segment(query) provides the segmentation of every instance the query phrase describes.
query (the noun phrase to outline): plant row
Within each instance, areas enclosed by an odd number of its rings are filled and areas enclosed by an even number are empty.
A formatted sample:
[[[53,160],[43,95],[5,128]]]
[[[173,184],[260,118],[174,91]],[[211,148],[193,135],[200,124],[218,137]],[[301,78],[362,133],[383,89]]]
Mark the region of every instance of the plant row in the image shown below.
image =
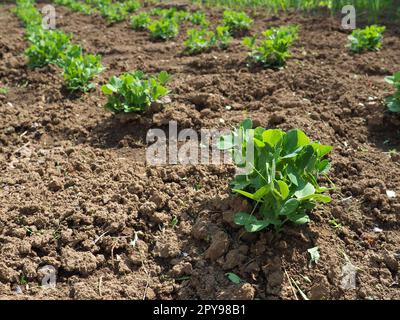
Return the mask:
[[[56,4],[61,5],[71,9],[72,11],[76,12],[80,12],[84,14],[88,15],[96,13],[100,14],[108,23],[112,23],[119,22],[124,20],[133,12],[137,10],[141,7],[140,2],[136,0],[126,0],[122,2],[114,2],[111,0],[84,0],[84,2],[76,0],[52,0]]]
[[[56,65],[61,68],[65,83],[66,89],[73,91],[79,90],[85,92],[94,87],[94,84],[90,83],[92,79],[104,69],[101,63],[101,56],[90,54],[85,54],[80,46],[72,43],[72,35],[58,30],[50,30],[42,26],[42,16],[35,6],[34,0],[17,0],[15,12],[25,25],[26,29],[26,37],[30,44],[25,53],[28,59],[28,66],[32,68],[41,68],[50,64]]]
[[[23,22],[27,30],[27,38],[31,44],[26,51],[29,66],[33,68],[43,67],[49,64],[54,64],[63,69],[63,74],[67,88],[72,91],[79,90],[85,92],[93,88],[92,79],[103,70],[100,57],[92,54],[84,54],[82,48],[78,45],[71,43],[72,36],[61,31],[55,30],[48,30],[42,27],[42,17],[39,11],[35,8],[33,0],[18,0],[15,12]],[[269,67],[283,67],[290,56],[289,47],[298,38],[298,26],[283,26],[278,28],[272,28],[262,32],[260,36],[244,37],[243,42],[249,49],[249,57],[251,62]],[[216,32],[209,31],[204,29],[188,29],[188,37],[185,42],[186,53],[194,54],[208,50],[216,44],[223,49],[228,46],[233,34],[248,30],[253,22],[244,12],[224,11],[221,25],[216,28]],[[122,82],[132,78],[136,80],[127,86],[123,86],[113,91],[120,101],[127,99],[128,103],[120,102],[120,106],[110,107],[115,101],[107,104],[109,110],[129,112],[136,111],[144,111],[149,104],[160,98],[159,92],[167,91],[164,86],[167,81],[159,81],[156,86],[157,79],[133,72],[120,77]],[[156,39],[166,39],[175,32],[173,26],[183,21],[188,20],[205,28],[209,24],[203,11],[190,14],[184,10],[154,8],[150,13],[161,18],[152,23],[147,13],[142,13],[131,18],[131,24],[137,29],[148,27]],[[385,28],[373,25],[362,29],[356,29],[349,37],[348,48],[354,52],[361,52],[365,50],[375,51],[380,49]],[[386,99],[386,103],[390,111],[400,112],[400,71],[392,76],[384,78],[397,89],[396,93]],[[126,10],[134,10],[138,8],[137,1],[128,1],[115,3],[110,0],[84,0],[98,7],[116,5],[123,5]],[[146,97],[132,97],[127,87],[139,86]],[[54,0],[69,6],[79,1],[71,0]],[[109,90],[103,88],[104,93],[110,95]],[[126,91],[125,93],[118,92],[119,90]],[[86,4],[80,3],[84,8]]]
[[[238,12],[230,10],[225,10],[219,25],[213,30],[209,29],[210,23],[203,11],[190,12],[173,8],[167,9],[155,8],[147,12],[142,12],[130,17],[130,25],[135,30],[148,30],[152,39],[165,41],[176,37],[179,33],[180,25],[187,20],[200,28],[187,29],[187,37],[184,42],[185,52],[189,54],[197,54],[208,51],[215,47],[226,49],[234,36],[244,34],[250,30],[253,20],[244,12]],[[284,26],[277,28],[270,28],[258,35],[243,38],[243,44],[249,49],[249,59],[251,63],[260,64],[266,67],[283,67],[290,56],[290,47],[298,37],[298,26]],[[75,11],[79,11],[89,14],[99,10],[110,23],[124,20],[130,13],[140,8],[140,3],[135,0],[130,0],[122,2],[112,2],[112,0],[84,0],[85,3],[75,0],[53,0],[59,4],[64,5]],[[381,47],[385,26],[372,25],[362,29],[355,29],[348,38],[347,48],[356,54],[365,51],[378,51]],[[116,11],[118,18],[113,17]]]

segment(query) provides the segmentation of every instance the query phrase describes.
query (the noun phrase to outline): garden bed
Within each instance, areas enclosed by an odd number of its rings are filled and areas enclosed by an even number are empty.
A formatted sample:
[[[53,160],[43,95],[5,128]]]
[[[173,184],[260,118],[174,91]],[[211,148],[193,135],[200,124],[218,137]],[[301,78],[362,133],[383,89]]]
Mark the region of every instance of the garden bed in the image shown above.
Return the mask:
[[[298,13],[269,14],[257,12],[252,32],[261,31],[268,27],[295,23],[300,25],[299,39],[293,46],[293,55],[283,70],[248,68],[246,61],[246,50],[238,37],[226,51],[220,49],[194,56],[182,55],[185,27],[176,39],[164,43],[151,41],[147,31],[134,32],[126,21],[109,26],[99,15],[86,16],[56,5],[57,28],[74,34],[73,42],[81,44],[88,52],[100,54],[107,69],[95,80],[102,85],[112,76],[126,71],[140,69],[151,74],[166,70],[172,75],[170,84],[172,104],[141,122],[122,123],[102,107],[107,100],[99,88],[84,95],[72,95],[64,89],[62,78],[54,65],[33,71],[26,66],[24,30],[17,17],[10,12],[12,5],[0,6],[0,82],[9,88],[8,94],[0,95],[0,167],[0,298],[9,299],[302,299],[293,282],[311,299],[399,299],[400,218],[400,155],[392,151],[400,148],[400,117],[386,111],[383,100],[392,90],[383,77],[400,70],[400,35],[398,27],[388,25],[381,51],[354,55],[345,48],[348,32],[341,29],[339,19],[324,15],[309,16]],[[241,198],[230,194],[229,184],[235,172],[232,165],[213,165],[148,167],[145,162],[146,133],[149,128],[165,128],[169,121],[177,121],[179,128],[228,128],[235,125],[248,116],[264,127],[285,129],[300,128],[311,138],[333,146],[330,178],[336,185],[330,205],[319,206],[310,214],[311,222],[305,226],[286,225],[280,234],[270,229],[254,234],[246,233],[232,222],[232,214],[249,205]],[[41,274],[37,270],[46,265],[57,268],[57,284],[55,289],[40,289]],[[343,267],[349,263],[356,268],[356,288],[342,288]],[[308,249],[319,246],[321,257],[316,265],[310,265]],[[221,9],[207,9],[209,19],[215,24],[222,15]],[[234,273],[243,281],[237,284],[230,281],[226,273]],[[396,192],[397,196],[389,199],[388,191]]]

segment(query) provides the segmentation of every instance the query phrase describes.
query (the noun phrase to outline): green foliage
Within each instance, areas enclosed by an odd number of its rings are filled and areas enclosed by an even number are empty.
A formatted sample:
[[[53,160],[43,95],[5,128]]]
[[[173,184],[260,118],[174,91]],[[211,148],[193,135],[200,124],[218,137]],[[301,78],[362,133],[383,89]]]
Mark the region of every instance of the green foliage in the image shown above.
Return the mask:
[[[391,76],[384,78],[387,82],[395,87],[396,91],[394,94],[386,98],[386,104],[389,110],[393,112],[400,112],[400,71]]]
[[[257,35],[252,37],[246,37],[242,43],[250,49],[249,55],[250,59],[253,63],[261,64],[268,67],[281,67],[285,65],[287,59],[291,56],[289,50],[290,45],[298,38],[298,26],[285,26],[277,28],[272,28],[267,30],[262,33],[262,38],[257,44]]]
[[[384,18],[393,17],[397,14],[398,17],[400,6],[398,0],[316,0],[191,0],[197,3],[211,7],[220,6],[226,8],[241,9],[248,8],[254,10],[267,10],[271,12],[278,13],[281,11],[306,10],[314,10],[322,7],[326,7],[330,9],[334,15],[340,14],[344,6],[349,5],[355,6],[359,15],[376,21],[380,14]]]
[[[86,4],[88,4],[96,8],[99,8],[111,5],[113,1],[111,0],[84,0]]]
[[[190,18],[190,14],[186,11],[182,10],[178,10],[175,8],[164,9],[160,8],[155,8],[151,10],[150,11],[150,15],[155,16],[157,16],[161,18],[169,19],[173,19],[177,22],[182,22],[182,21]]]
[[[355,29],[352,33],[348,38],[349,42],[347,46],[350,50],[354,52],[359,53],[366,50],[371,51],[375,51],[379,50],[382,44],[383,32],[387,29],[383,26],[372,25],[362,29]]]
[[[232,283],[236,284],[240,284],[243,280],[237,275],[233,273],[230,272],[225,274]]]
[[[164,40],[164,41],[169,39],[174,38],[178,35],[179,31],[179,26],[177,22],[173,19],[166,18],[162,18],[156,21],[155,21],[148,26],[152,38],[158,40]]]
[[[135,30],[143,30],[147,28],[150,25],[151,21],[150,15],[147,13],[143,12],[137,15],[131,16],[130,21],[131,27]]]
[[[168,10],[160,8],[157,7],[152,9],[149,12],[149,14],[152,16],[156,16],[160,17],[164,16],[164,13]]]
[[[141,5],[139,1],[135,0],[127,0],[123,2],[113,2],[110,0],[86,0],[86,2],[95,7],[99,10],[101,14],[107,21],[107,22],[112,23],[119,22],[124,20],[128,17],[129,13],[131,13],[139,9]]]
[[[177,10],[174,14],[172,18],[173,19],[179,24],[183,23],[182,22],[187,20],[190,19],[190,14],[188,12],[181,10]]]
[[[225,26],[217,26],[216,31],[216,39],[221,49],[226,49],[229,45],[232,40],[232,36],[230,35],[229,28]]]
[[[101,63],[101,57],[96,55],[90,54],[83,54],[81,47],[77,45],[73,45],[62,55],[59,64],[63,69],[63,74],[67,89],[71,91],[81,91],[86,92],[94,88],[94,84],[89,82],[94,78],[94,76],[98,74],[104,69]]]
[[[9,91],[8,87],[2,86],[0,84],[0,95],[6,95]]]
[[[99,8],[101,15],[105,18],[108,23],[114,23],[123,21],[126,17],[127,16],[127,12],[122,4],[123,3],[114,3],[116,4],[106,6],[102,6]]]
[[[187,38],[184,42],[185,50],[188,54],[197,54],[209,50],[213,47],[216,42],[216,38],[214,32],[205,30],[205,29],[200,30],[192,29],[187,30]]]
[[[115,113],[126,112],[124,113],[135,112],[143,112],[154,102],[167,95],[169,92],[165,85],[169,80],[170,77],[167,72],[163,71],[159,73],[156,77],[150,77],[141,71],[131,72],[125,73],[118,77],[113,76],[107,84],[102,86],[102,92],[109,96],[105,108]]]
[[[14,11],[17,16],[21,19],[24,25],[24,26],[28,27],[33,26],[41,26],[42,22],[42,17],[40,13],[36,8],[34,5],[34,0],[17,0],[16,3],[16,7]]]
[[[88,15],[89,15],[96,11],[89,5],[85,3],[75,0],[54,0],[54,3],[64,6],[71,9],[72,11],[76,12],[80,12],[85,14]]]
[[[195,29],[189,29],[187,32],[187,38],[184,43],[185,51],[189,54],[196,54],[210,50],[213,46],[218,45],[222,49],[226,49],[232,39],[232,38],[227,27],[222,26],[218,26],[215,33],[211,31],[204,29],[199,30]]]
[[[175,8],[165,9],[159,8],[155,8],[150,11],[150,15],[159,17],[162,19],[170,19],[174,20],[179,24],[185,20],[190,19],[190,14],[187,12],[183,10],[178,10]]]
[[[27,26],[27,38],[31,45],[24,51],[28,59],[28,65],[33,68],[43,67],[49,64],[54,64],[63,69],[63,74],[66,86],[70,91],[80,90],[86,92],[95,86],[89,83],[93,78],[97,74],[103,70],[100,57],[91,54],[83,55],[81,46],[70,44],[72,36],[61,31],[53,30],[46,30],[42,28],[41,24],[31,24]],[[18,0],[17,5],[30,6],[37,10],[33,5],[34,2],[29,0]],[[58,4],[71,6],[76,0],[56,0]],[[17,8],[15,12],[26,12]]]
[[[125,10],[129,13],[137,11],[141,6],[140,2],[136,0],[125,0],[122,4]]]
[[[204,27],[208,27],[209,25],[209,23],[206,18],[206,14],[205,13],[201,11],[193,12],[189,19],[192,24],[197,25]]]
[[[34,32],[30,32],[28,39],[31,43],[30,47],[24,51],[28,59],[28,65],[33,68],[38,68],[43,67],[51,63],[55,63],[59,60],[60,56],[66,49],[69,45],[71,36],[61,31],[51,30],[44,30],[40,28],[36,28]]]
[[[236,213],[234,220],[236,224],[243,225],[248,232],[256,232],[272,225],[279,231],[286,222],[290,221],[296,224],[303,224],[309,221],[308,211],[312,209],[317,202],[327,203],[331,201],[329,196],[322,194],[329,189],[319,186],[317,180],[318,176],[326,174],[330,168],[330,162],[323,157],[332,150],[331,146],[321,144],[317,142],[312,142],[300,129],[295,129],[285,132],[279,129],[266,129],[259,127],[252,130],[252,121],[248,119],[241,123],[240,128],[229,135],[221,137],[218,146],[221,150],[231,150],[235,164],[240,168],[247,168],[246,173],[236,175],[231,185],[233,191],[251,200],[255,204],[252,213],[242,212]],[[254,150],[254,160],[245,156],[250,150]]]
[[[229,28],[229,32],[232,33],[249,30],[252,24],[253,24],[253,20],[244,12],[238,12],[227,10],[223,12],[222,25],[227,27]]]

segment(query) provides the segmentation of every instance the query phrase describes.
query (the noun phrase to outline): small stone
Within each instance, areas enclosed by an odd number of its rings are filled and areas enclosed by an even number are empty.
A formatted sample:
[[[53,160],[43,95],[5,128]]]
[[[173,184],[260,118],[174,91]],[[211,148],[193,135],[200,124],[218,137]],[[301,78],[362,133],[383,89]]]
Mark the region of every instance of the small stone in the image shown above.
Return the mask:
[[[48,185],[49,190],[55,192],[60,191],[62,188],[62,183],[60,181],[56,180],[52,180]]]
[[[213,261],[217,260],[220,257],[225,254],[229,246],[229,239],[226,233],[222,231],[218,231],[213,235],[212,236],[212,241],[210,246],[205,253],[205,257]]]

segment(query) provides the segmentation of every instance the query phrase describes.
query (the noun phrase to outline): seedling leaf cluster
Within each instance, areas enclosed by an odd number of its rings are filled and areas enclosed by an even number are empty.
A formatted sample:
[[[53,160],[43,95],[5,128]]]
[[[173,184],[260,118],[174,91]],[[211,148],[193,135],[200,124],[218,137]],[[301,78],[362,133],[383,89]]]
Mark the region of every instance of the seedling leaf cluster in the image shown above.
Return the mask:
[[[228,46],[232,38],[227,27],[218,26],[215,32],[204,29],[199,30],[195,29],[189,29],[187,32],[187,38],[184,43],[186,53],[191,54],[197,54],[203,52],[210,51],[216,44],[222,49],[226,49]]]
[[[383,26],[372,25],[366,27],[363,29],[355,29],[352,33],[348,38],[349,42],[347,46],[350,50],[356,53],[359,53],[363,51],[377,51],[381,48],[383,37],[383,32],[387,29]]]
[[[279,231],[285,223],[289,221],[296,224],[306,224],[310,219],[307,213],[318,203],[327,203],[332,200],[326,193],[329,189],[318,185],[318,176],[326,175],[330,168],[330,161],[324,157],[332,150],[331,146],[311,141],[303,131],[296,129],[285,132],[279,129],[265,129],[261,127],[252,130],[253,125],[251,120],[247,119],[241,123],[240,127],[229,135],[221,137],[218,146],[221,150],[231,150],[234,161],[239,168],[249,168],[245,173],[236,175],[231,185],[232,191],[249,199],[254,205],[252,212],[237,212],[234,218],[236,224],[244,226],[247,232],[256,232],[272,225]],[[254,161],[250,161],[244,156],[250,149],[254,149]]]
[[[163,18],[160,19],[155,21],[151,23],[148,27],[149,30],[152,38],[156,40],[164,40],[164,41],[169,39],[174,38],[178,35],[179,31],[179,25],[176,21],[175,19]]]
[[[147,13],[143,12],[139,14],[131,16],[130,21],[131,27],[135,30],[144,30],[150,25],[151,21],[150,15]]]
[[[289,49],[298,36],[298,26],[281,26],[283,27],[269,29],[262,32],[261,38],[258,42],[258,36],[248,37],[244,38],[243,44],[250,49],[249,55],[250,61],[255,64],[260,64],[267,67],[282,67],[286,64],[286,60],[291,56]]]
[[[393,85],[396,90],[396,92],[392,95],[386,98],[386,104],[389,110],[393,112],[400,112],[400,71],[396,73],[392,76],[386,77],[385,79],[389,84]]]
[[[108,96],[108,101],[105,106],[105,108],[115,113],[125,112],[125,113],[146,111],[152,104],[168,94],[169,90],[165,86],[170,77],[168,73],[164,71],[160,72],[156,77],[149,76],[141,71],[123,73],[120,77],[114,76],[110,79],[108,83],[102,86],[102,92]]]
[[[28,65],[32,68],[41,68],[52,63],[63,69],[63,75],[67,89],[72,91],[79,90],[85,92],[94,87],[90,82],[96,74],[100,73],[103,69],[100,56],[96,56],[91,54],[84,54],[81,47],[71,43],[72,35],[63,32],[58,30],[48,30],[43,28],[41,23],[36,18],[30,21],[30,17],[42,17],[34,5],[34,1],[30,0],[18,0],[15,12],[26,23],[27,33],[27,39],[31,45],[26,49],[25,54],[28,59]]]
[[[222,25],[228,28],[230,33],[235,34],[233,33],[243,32],[249,30],[252,24],[253,24],[253,20],[244,12],[239,12],[227,10],[223,12]]]

